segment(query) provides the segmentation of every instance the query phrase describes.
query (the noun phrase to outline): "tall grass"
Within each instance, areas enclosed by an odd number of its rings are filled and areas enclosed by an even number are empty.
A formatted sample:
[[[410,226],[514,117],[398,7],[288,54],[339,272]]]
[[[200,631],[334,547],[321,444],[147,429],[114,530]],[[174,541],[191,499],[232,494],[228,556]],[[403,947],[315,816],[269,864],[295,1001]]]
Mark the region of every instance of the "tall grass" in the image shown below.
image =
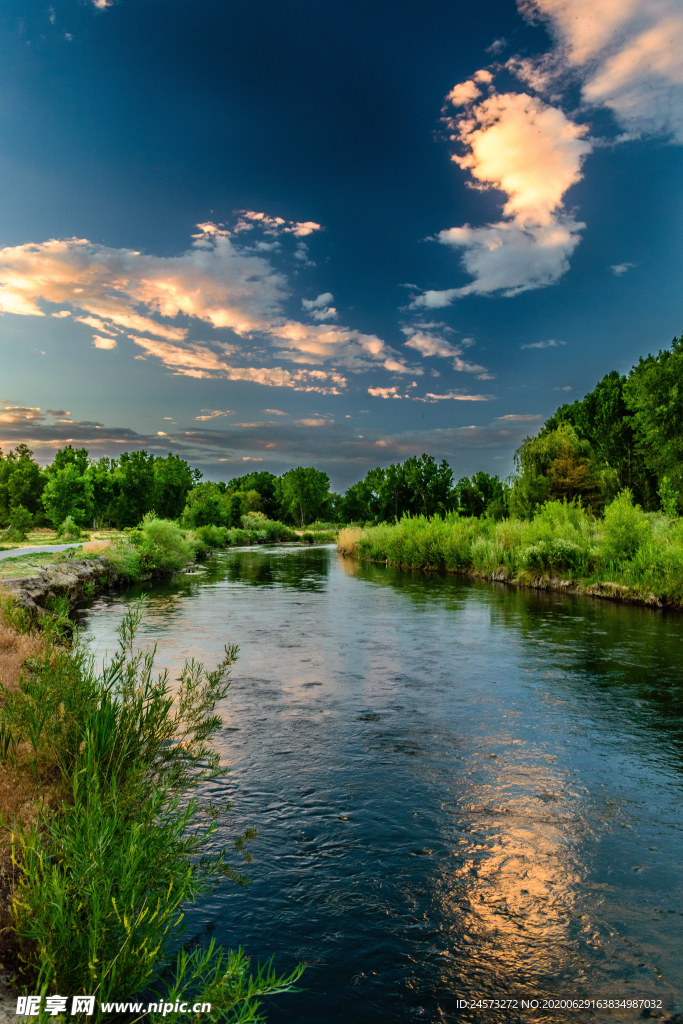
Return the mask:
[[[455,571],[509,578],[526,584],[544,577],[591,583],[614,582],[639,596],[683,603],[683,520],[658,513],[644,513],[626,489],[606,508],[604,519],[596,518],[575,502],[548,501],[531,520],[510,519],[498,522],[491,519],[461,518],[455,513],[429,519],[423,516],[405,517],[395,524],[339,531],[338,550],[342,553],[409,567]]]
[[[302,970],[278,978],[268,964],[251,978],[248,959],[239,951],[225,955],[213,946],[190,956],[182,950],[171,958],[183,929],[184,908],[227,878],[242,885],[247,881],[222,852],[211,858],[202,853],[215,828],[219,809],[200,806],[191,794],[199,785],[220,778],[226,771],[209,742],[222,723],[214,708],[228,691],[227,674],[237,655],[237,647],[226,647],[223,662],[212,672],[196,661],[186,663],[177,687],[172,689],[166,672],[154,676],[154,650],[135,651],[135,636],[141,615],[140,605],[125,615],[119,630],[119,653],[99,673],[90,652],[77,642],[72,649],[54,647],[31,662],[16,691],[7,693],[0,717],[0,761],[18,776],[33,773],[38,793],[51,782],[52,810],[43,805],[33,823],[9,822],[14,876],[11,910],[21,981],[28,993],[93,994],[102,1002],[135,997],[171,972],[166,991],[195,993],[198,1001],[214,1003],[211,1020],[248,1022],[260,1020],[259,996],[291,990]],[[250,860],[245,843],[256,835],[252,829],[234,841],[234,851]],[[62,795],[55,809],[54,790]],[[98,1008],[92,1021],[102,1019]]]

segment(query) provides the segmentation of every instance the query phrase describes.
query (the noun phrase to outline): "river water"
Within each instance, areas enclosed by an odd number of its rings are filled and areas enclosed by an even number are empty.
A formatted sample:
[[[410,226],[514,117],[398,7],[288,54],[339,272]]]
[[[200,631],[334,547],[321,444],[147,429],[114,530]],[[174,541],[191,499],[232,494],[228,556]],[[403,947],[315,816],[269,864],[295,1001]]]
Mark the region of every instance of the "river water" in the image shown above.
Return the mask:
[[[656,1000],[655,1017],[683,1011],[683,690],[683,618],[661,612],[370,565],[339,557],[332,548],[254,548],[231,551],[148,591],[139,641],[158,643],[158,664],[177,672],[186,657],[217,664],[226,642],[242,648],[221,713],[225,724],[217,743],[231,773],[209,795],[232,804],[216,835],[216,851],[248,827],[258,827],[248,889],[226,883],[188,915],[188,935],[237,947],[285,972],[300,960],[309,964],[300,994],[279,997],[268,1007],[269,1024],[317,1024],[381,1022],[635,1020],[642,1009],[544,1009],[543,1000]],[[116,646],[115,628],[134,592],[99,602],[83,613],[83,628],[99,657]],[[518,999],[517,1008],[464,1008],[457,1000]],[[538,1009],[522,1009],[521,1000],[537,999]]]

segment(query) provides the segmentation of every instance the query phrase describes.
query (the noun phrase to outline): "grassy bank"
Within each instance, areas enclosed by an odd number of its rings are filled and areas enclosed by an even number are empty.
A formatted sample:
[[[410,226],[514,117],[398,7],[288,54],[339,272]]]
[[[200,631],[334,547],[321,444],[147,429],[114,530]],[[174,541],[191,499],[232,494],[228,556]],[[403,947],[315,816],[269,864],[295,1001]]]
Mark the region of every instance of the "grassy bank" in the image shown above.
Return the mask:
[[[576,502],[547,501],[531,520],[509,519],[497,522],[492,519],[465,518],[453,513],[442,517],[405,517],[395,524],[340,531],[337,549],[344,554],[356,554],[363,558],[407,567],[461,572],[533,586],[576,585],[578,589],[594,587],[596,593],[611,587],[615,597],[682,606],[683,602],[683,519],[658,513],[643,513],[626,489],[607,508],[603,519],[594,517]]]
[[[176,1002],[212,1004],[202,1019],[245,1023],[262,1019],[259,1009],[261,997],[291,990],[301,972],[278,978],[269,964],[252,975],[248,959],[240,950],[224,953],[213,945],[190,950],[181,946],[184,908],[226,880],[240,885],[246,881],[224,853],[212,858],[203,853],[223,809],[202,805],[192,794],[226,772],[210,742],[222,723],[215,709],[228,691],[227,677],[238,648],[227,647],[223,662],[213,671],[194,661],[187,663],[176,685],[164,673],[154,675],[154,650],[136,651],[135,635],[141,614],[139,607],[126,615],[119,629],[120,643],[118,654],[98,672],[90,651],[77,639],[67,646],[59,618],[50,619],[42,632],[33,631],[29,615],[7,598],[0,607],[0,754],[0,924],[3,936],[3,961],[17,973],[17,992],[46,996],[96,995],[95,1022],[107,1018],[100,1005],[144,996],[144,1002],[161,1000],[159,1009],[144,1016],[149,1022],[197,1019],[190,1013],[175,1012]],[[235,838],[232,853],[249,858],[245,843],[255,835],[253,831]],[[48,1017],[44,997],[40,1020],[67,1020],[67,1013]],[[116,1020],[142,1019],[139,1015],[118,1013]]]

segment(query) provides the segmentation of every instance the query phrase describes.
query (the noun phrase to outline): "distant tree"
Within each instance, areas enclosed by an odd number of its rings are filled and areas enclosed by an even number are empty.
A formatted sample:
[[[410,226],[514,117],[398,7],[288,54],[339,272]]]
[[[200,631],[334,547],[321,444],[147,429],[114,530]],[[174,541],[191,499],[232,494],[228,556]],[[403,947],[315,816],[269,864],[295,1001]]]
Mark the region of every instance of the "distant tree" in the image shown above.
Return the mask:
[[[667,475],[675,489],[680,490],[683,485],[683,335],[673,339],[670,350],[660,351],[657,356],[649,355],[633,367],[624,385],[624,398],[635,419],[637,450],[653,478],[660,482]],[[658,503],[652,494],[647,507],[655,507]]]
[[[275,496],[280,506],[292,520],[302,527],[315,520],[325,503],[329,490],[329,477],[325,472],[310,468],[298,467],[287,472],[278,479],[275,489]]]
[[[473,517],[481,517],[486,515],[496,519],[504,518],[508,509],[508,501],[507,488],[496,475],[492,476],[480,470],[470,478],[464,477],[459,480],[454,489],[459,512],[464,516]]]
[[[9,516],[9,529],[16,540],[24,540],[29,531],[33,522],[33,515],[22,505],[16,505],[11,510]]]
[[[36,518],[39,522],[44,514],[41,497],[46,481],[45,475],[33,458],[33,453],[23,442],[5,456],[0,450],[0,525],[7,525],[12,509],[21,505]]]
[[[80,473],[78,467],[73,463],[68,463],[64,468],[52,472],[42,495],[42,499],[48,518],[56,529],[67,517],[71,517],[80,527],[91,521],[94,509],[93,488],[89,475]]]
[[[58,449],[55,453],[53,461],[46,472],[50,473],[55,473],[69,465],[75,466],[79,473],[82,475],[86,472],[89,466],[89,453],[87,449],[74,449],[71,443],[62,449]]]
[[[98,526],[111,525],[116,521],[116,501],[119,491],[116,473],[118,466],[117,460],[104,457],[90,463],[87,473],[93,487],[94,519]]]
[[[116,472],[117,493],[114,504],[116,522],[118,527],[133,527],[139,524],[145,514],[153,509],[155,496],[155,474],[154,469],[155,457],[144,450],[121,454]]]
[[[277,477],[268,471],[256,471],[249,474],[231,479],[224,487],[228,490],[246,492],[256,490],[261,497],[261,511],[270,519],[276,520],[280,519],[282,511],[275,493]]]
[[[210,525],[215,526],[227,526],[229,522],[228,502],[229,498],[221,484],[206,481],[198,484],[189,492],[182,515],[182,521],[183,525],[193,528]]]
[[[153,507],[159,517],[165,519],[178,519],[182,514],[189,493],[195,484],[195,473],[187,462],[176,455],[171,453],[165,458],[157,457],[153,463],[154,482]]]

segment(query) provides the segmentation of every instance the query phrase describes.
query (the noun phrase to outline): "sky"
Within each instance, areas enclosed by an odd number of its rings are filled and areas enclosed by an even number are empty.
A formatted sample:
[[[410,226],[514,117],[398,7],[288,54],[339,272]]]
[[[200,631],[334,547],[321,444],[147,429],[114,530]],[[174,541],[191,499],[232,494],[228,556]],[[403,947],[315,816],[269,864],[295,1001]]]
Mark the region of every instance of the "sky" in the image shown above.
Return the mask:
[[[160,455],[175,451],[216,481],[263,468],[279,474],[295,465],[316,465],[340,492],[372,468],[425,452],[450,463],[456,479],[480,470],[508,476],[516,447],[562,403],[583,397],[607,371],[624,371],[683,331],[681,237],[683,201],[683,6],[679,0],[434,0],[427,1],[199,0],[5,0],[0,11],[0,449],[27,442],[43,465],[66,443],[87,447],[94,458],[142,448]]]

